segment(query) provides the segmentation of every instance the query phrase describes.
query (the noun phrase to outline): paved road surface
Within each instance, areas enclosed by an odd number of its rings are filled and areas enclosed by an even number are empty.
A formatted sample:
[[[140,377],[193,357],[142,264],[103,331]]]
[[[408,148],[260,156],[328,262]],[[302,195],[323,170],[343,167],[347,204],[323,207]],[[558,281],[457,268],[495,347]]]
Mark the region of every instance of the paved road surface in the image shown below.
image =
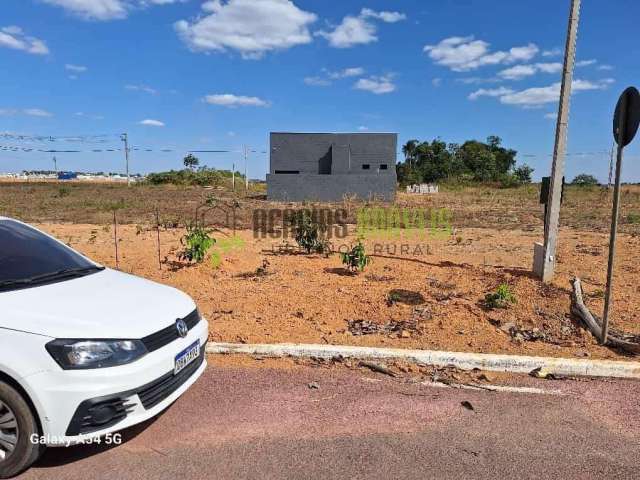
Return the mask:
[[[157,419],[127,432],[124,444],[114,448],[88,446],[48,450],[42,460],[19,479],[175,479],[316,479],[539,478],[640,478],[640,382],[614,381],[555,381],[529,380],[536,387],[561,390],[565,395],[550,395],[472,391],[412,384],[369,372],[307,367],[292,370],[242,367],[210,367],[199,383]],[[467,410],[460,403],[468,400],[476,410]],[[317,382],[320,389],[309,389],[309,382]]]

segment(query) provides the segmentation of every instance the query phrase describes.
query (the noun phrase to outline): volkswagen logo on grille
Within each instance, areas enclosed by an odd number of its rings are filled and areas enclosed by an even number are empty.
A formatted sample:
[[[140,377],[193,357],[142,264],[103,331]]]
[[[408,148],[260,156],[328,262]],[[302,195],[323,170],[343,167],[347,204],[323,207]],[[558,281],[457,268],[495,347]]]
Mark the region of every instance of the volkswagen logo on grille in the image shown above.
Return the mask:
[[[176,329],[179,336],[183,338],[187,336],[188,332],[188,327],[184,320],[180,319],[176,319]]]

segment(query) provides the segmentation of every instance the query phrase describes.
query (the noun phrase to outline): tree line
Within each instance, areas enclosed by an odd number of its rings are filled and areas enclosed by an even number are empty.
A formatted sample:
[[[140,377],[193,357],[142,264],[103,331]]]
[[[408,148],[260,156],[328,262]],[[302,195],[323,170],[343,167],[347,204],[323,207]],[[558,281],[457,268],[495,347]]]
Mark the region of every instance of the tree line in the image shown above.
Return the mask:
[[[505,186],[515,186],[531,182],[534,169],[526,164],[516,166],[516,159],[517,151],[503,147],[501,138],[497,136],[489,136],[484,143],[473,139],[460,144],[447,143],[438,138],[431,141],[408,140],[402,148],[405,159],[396,165],[398,180],[401,184],[434,183],[451,181],[456,182],[497,182]]]

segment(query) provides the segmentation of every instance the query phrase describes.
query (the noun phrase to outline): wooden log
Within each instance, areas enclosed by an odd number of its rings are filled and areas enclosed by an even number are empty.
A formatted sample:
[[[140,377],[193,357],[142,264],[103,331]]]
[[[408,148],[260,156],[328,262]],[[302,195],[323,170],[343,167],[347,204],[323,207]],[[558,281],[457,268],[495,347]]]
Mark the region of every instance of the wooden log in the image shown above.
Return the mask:
[[[600,338],[602,334],[602,328],[599,322],[594,317],[584,303],[580,278],[575,277],[572,282],[573,287],[572,304],[571,308],[573,313],[579,316],[583,322],[596,338]],[[609,334],[605,344],[614,347],[619,348],[634,354],[640,354],[640,344],[631,342],[621,339]]]

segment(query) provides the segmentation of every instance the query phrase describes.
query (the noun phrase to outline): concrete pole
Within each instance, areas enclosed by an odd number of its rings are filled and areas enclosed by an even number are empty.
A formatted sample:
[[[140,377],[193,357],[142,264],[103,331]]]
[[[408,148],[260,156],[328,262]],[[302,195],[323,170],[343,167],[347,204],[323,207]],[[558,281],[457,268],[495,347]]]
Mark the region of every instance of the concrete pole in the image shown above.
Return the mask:
[[[545,236],[544,241],[541,278],[545,283],[553,280],[556,256],[562,188],[566,148],[569,110],[572,82],[575,59],[575,53],[581,0],[571,0],[562,79],[557,120],[554,152],[551,175],[547,214],[545,220]]]
[[[129,164],[129,152],[128,141],[128,137],[127,133],[123,133],[122,136],[122,140],[124,143],[126,169],[127,185],[130,186]]]
[[[248,186],[249,186],[247,166],[248,159],[248,155],[249,147],[245,146],[244,149],[244,165],[245,185],[245,192],[248,192]]]
[[[614,161],[614,146],[612,146],[610,153],[609,178],[608,176],[608,189],[610,189],[612,184],[613,167]]]

